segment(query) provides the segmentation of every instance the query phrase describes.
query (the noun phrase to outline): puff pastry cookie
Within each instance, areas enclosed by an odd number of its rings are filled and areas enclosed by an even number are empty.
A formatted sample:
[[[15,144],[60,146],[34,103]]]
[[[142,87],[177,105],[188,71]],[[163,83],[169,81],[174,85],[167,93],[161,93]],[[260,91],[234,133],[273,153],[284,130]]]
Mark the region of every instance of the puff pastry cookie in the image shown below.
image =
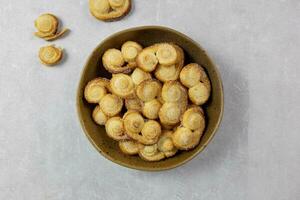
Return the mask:
[[[157,53],[156,51],[156,56],[158,60],[158,62],[162,65],[171,65],[175,64],[178,58],[177,50],[176,49],[172,44],[164,43],[160,43],[158,46]]]
[[[164,130],[162,134],[157,144],[158,144],[158,148],[160,152],[163,152],[166,157],[171,157],[175,155],[177,151],[177,149],[174,144],[172,138],[173,132],[169,130]]]
[[[145,80],[147,80],[151,79],[151,74],[147,72],[146,72],[139,68],[135,68],[131,75],[132,80],[135,85],[138,85]]]
[[[182,49],[178,46],[174,44],[171,45],[176,49],[177,55],[177,59],[175,64],[169,65],[165,65],[159,64],[157,67],[155,71],[155,77],[159,80],[163,82],[171,81],[173,80],[177,80],[179,76],[181,70],[184,64],[184,53]]]
[[[162,86],[161,87],[161,83],[159,81],[155,80],[151,79],[153,80],[146,80],[142,82],[137,86],[136,90],[136,94],[138,97],[140,99],[145,102],[150,101],[154,99],[160,95]]]
[[[131,0],[89,0],[89,8],[92,15],[98,19],[104,21],[112,21],[120,18],[123,17],[130,11],[131,7]]]
[[[159,100],[155,99],[148,101],[143,103],[142,110],[143,115],[147,118],[150,119],[156,119],[158,118],[158,114],[160,109],[162,105]]]
[[[127,111],[124,115],[123,117],[124,121],[124,125],[127,135],[131,137],[133,139],[143,144],[153,144],[157,142],[159,137],[161,133],[161,127],[159,123],[153,120],[145,121],[141,114],[135,111]]]
[[[204,83],[200,82],[194,86],[190,88],[188,92],[189,98],[194,104],[199,105],[204,105],[202,104],[206,103],[210,96],[210,89],[207,87],[206,87]]]
[[[182,111],[182,107],[180,104],[171,102],[167,102],[163,104],[159,112],[159,118],[162,124],[170,126],[175,125],[180,122],[180,118],[183,112]]]
[[[136,66],[136,59],[138,55],[142,50],[143,48],[139,43],[132,41],[128,41],[124,43],[121,48],[121,52],[125,61],[129,63],[130,63],[131,66]]]
[[[139,112],[135,111],[128,111],[124,114],[123,118],[124,122],[124,127],[126,132],[132,139],[137,140],[139,139],[141,135],[140,134],[144,126],[145,122],[144,118],[142,116]]]
[[[195,63],[191,63],[191,64],[186,65],[182,70],[180,74],[180,80],[183,85],[189,88],[188,92],[189,98],[194,104],[199,105],[203,105],[209,98],[211,90],[211,86],[210,81],[204,69],[199,64]]]
[[[158,58],[156,57],[156,53],[158,49],[158,44],[154,44],[156,45],[153,45],[143,49],[137,57],[136,62],[137,62],[137,66],[142,69],[142,70],[147,72],[151,72],[155,70],[158,63]]]
[[[129,65],[125,65],[125,61],[122,54],[120,50],[116,49],[109,49],[103,54],[102,61],[103,65],[105,69],[111,73],[115,74],[118,73],[126,73],[126,74],[131,72],[133,67]]]
[[[162,124],[168,129],[168,126],[173,126],[179,123],[180,122],[180,118],[187,106],[187,93],[185,88],[177,81],[169,81],[165,83],[164,84],[162,90],[162,94],[161,94],[163,102],[164,102],[159,112],[159,118]]]
[[[63,50],[60,48],[55,47],[54,45],[49,45],[51,46],[45,46],[40,48],[39,53],[39,58],[42,64],[49,66],[52,66],[58,63],[62,60],[63,56]]]
[[[102,98],[101,99],[99,105],[100,105],[100,109],[102,110],[104,114],[110,117],[114,116],[120,113],[123,106],[123,100],[119,97],[113,94],[107,94]]]
[[[130,140],[125,140],[119,141],[119,147],[121,151],[125,154],[129,155],[133,155],[138,154],[139,150],[139,143],[133,140],[128,139]]]
[[[147,72],[151,72],[155,70],[158,64],[166,66],[170,66],[175,64],[178,63],[183,60],[182,58],[183,54],[180,48],[176,45],[171,44],[167,43],[158,43],[144,49],[142,51],[138,56],[136,61],[138,66],[142,69]]]
[[[125,133],[125,131],[122,118],[118,117],[113,117],[109,119],[108,119],[106,123],[105,122],[105,127],[107,135],[113,139],[118,141],[121,140],[128,139],[128,137]]]
[[[142,102],[139,98],[135,97],[133,98],[129,98],[125,99],[125,106],[127,110],[134,110],[140,112],[142,111]]]
[[[142,129],[141,133],[142,137],[137,140],[143,144],[153,144],[157,142],[161,133],[161,127],[159,123],[157,121],[153,120],[150,120],[146,121]]]
[[[88,83],[85,88],[84,93],[85,99],[90,103],[99,103],[102,98],[108,93],[108,90],[109,80],[104,78],[97,78],[88,82]]]
[[[179,83],[181,82],[175,81],[169,81],[165,83],[164,84],[162,90],[162,97],[165,102],[177,102],[186,101],[187,99],[187,92],[185,88]]]
[[[47,13],[41,15],[35,20],[34,24],[37,30],[37,32],[33,33],[38,37],[39,37],[48,41],[51,41],[56,39],[60,37],[68,31],[68,29],[66,28],[58,32],[59,21],[56,16],[52,14]]]
[[[164,159],[165,157],[164,153],[159,151],[158,149],[158,145],[157,144],[151,145],[146,146],[146,145],[139,144],[139,156],[143,159],[147,161],[158,161]]]
[[[110,82],[110,87],[112,92],[118,96],[122,98],[127,98],[134,97],[135,87],[134,89],[134,84],[130,76],[129,76],[125,74],[113,74],[113,75]]]
[[[205,128],[205,119],[204,112],[202,108],[198,106],[192,106],[186,110],[183,115],[181,121],[182,121],[181,126],[177,127],[177,128],[172,137],[175,146],[179,149],[184,150],[188,150],[194,148],[197,144],[198,146],[201,137]]]
[[[180,75],[180,80],[183,85],[189,88],[193,87],[194,86],[199,82],[200,82],[202,75],[202,70],[200,69],[200,65],[199,65],[195,63],[192,63],[187,65],[181,70]]]
[[[101,109],[99,105],[97,105],[93,111],[92,116],[93,120],[99,125],[105,125],[105,124],[109,118]]]
[[[182,117],[182,124],[183,126],[192,130],[195,130],[200,129],[200,131],[203,131],[205,128],[205,119],[203,109],[197,106],[193,106],[185,111]]]
[[[199,129],[193,131],[188,128],[181,126],[182,127],[178,127],[172,136],[172,141],[173,139],[174,144],[178,149],[183,150],[188,150],[193,148],[197,145],[199,144],[200,139],[202,135],[202,133]]]

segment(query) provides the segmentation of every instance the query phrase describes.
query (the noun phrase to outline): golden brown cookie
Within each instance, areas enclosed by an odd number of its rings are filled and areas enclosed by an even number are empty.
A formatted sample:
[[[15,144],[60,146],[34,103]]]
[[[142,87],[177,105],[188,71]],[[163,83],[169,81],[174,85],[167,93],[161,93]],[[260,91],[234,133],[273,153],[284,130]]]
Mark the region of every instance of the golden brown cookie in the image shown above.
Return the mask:
[[[116,115],[120,113],[123,106],[123,100],[119,97],[113,94],[107,94],[102,98],[101,99],[99,104],[101,109],[107,116],[111,117]]]
[[[40,15],[34,22],[34,24],[38,32],[34,33],[39,37],[46,37],[54,35],[57,31],[59,22],[56,16],[55,16],[52,14],[47,13]]]
[[[159,100],[155,99],[148,101],[144,103],[143,104],[142,108],[142,112],[145,117],[149,119],[156,119],[158,118],[158,114],[160,109],[162,105]]]
[[[51,46],[45,46],[40,48],[39,53],[39,58],[42,64],[49,66],[52,66],[58,63],[62,60],[63,56],[63,50],[60,48],[55,47],[54,45],[49,45]]]
[[[180,72],[180,69],[176,67],[179,66],[175,64],[170,66],[167,66],[159,64],[156,69],[155,73],[154,73],[156,78],[161,81],[164,82],[173,80],[177,80]]]
[[[203,67],[196,63],[190,63],[184,67],[180,73],[180,80],[183,85],[189,88],[193,87],[194,86],[200,82],[202,82],[209,88],[211,87],[209,79]]]
[[[168,43],[159,43],[158,46],[156,54],[158,61],[161,65],[174,65],[178,59],[179,55],[178,56],[177,51],[173,45]]]
[[[122,45],[121,50],[123,57],[126,62],[131,63],[132,66],[136,66],[136,59],[138,55],[142,50],[143,48],[139,43],[132,41],[127,41]]]
[[[200,65],[199,65],[195,63],[190,63],[192,64],[189,64],[184,67],[183,68],[180,73],[180,80],[183,85],[189,88],[190,88],[194,86],[198,83],[200,82],[202,74],[202,70],[200,69]]]
[[[160,124],[156,121],[152,120],[145,121],[141,114],[135,111],[127,111],[124,115],[123,117],[124,125],[127,135],[133,139],[143,144],[153,144],[157,142],[159,137],[161,133],[161,128]]]
[[[190,88],[189,87],[188,94],[189,98],[194,104],[199,105],[204,105],[202,104],[206,103],[210,96],[210,90],[204,83],[200,82],[194,86]]]
[[[125,154],[129,155],[133,155],[138,154],[139,150],[138,142],[128,139],[130,140],[125,140],[119,141],[119,147],[121,151]]]
[[[158,60],[156,56],[157,48],[158,50],[158,45],[156,44],[154,45],[153,45],[143,49],[139,54],[137,57],[136,62],[138,67],[142,69],[143,71],[147,72],[151,72],[155,70],[157,66],[158,62]]]
[[[203,112],[203,110],[198,106],[193,106],[191,107],[185,111],[182,117],[182,124],[183,126],[192,130],[196,130],[199,129],[202,133],[205,128],[205,118]]]
[[[99,103],[100,101],[107,93],[108,92],[109,80],[104,78],[96,78],[90,81],[89,81],[85,88],[84,93],[85,99],[90,103]]]
[[[99,125],[105,125],[106,122],[109,118],[101,109],[99,105],[97,105],[93,111],[92,116],[93,120]]]
[[[198,145],[202,134],[201,130],[198,129],[198,130],[193,131],[188,128],[181,126],[176,129],[177,130],[173,133],[172,138],[173,142],[176,147],[181,150],[188,150],[193,148]]]
[[[125,106],[127,110],[134,110],[140,112],[142,111],[142,102],[139,98],[135,97],[133,98],[129,98],[125,99]]]
[[[107,21],[113,21],[125,16],[130,10],[131,8],[131,0],[89,0],[89,7],[91,14],[95,17],[100,20]]]
[[[164,102],[170,102],[178,104],[180,107],[182,112],[184,112],[186,109],[188,103],[188,99],[187,92],[184,86],[182,86],[180,82],[176,81],[167,81],[169,82],[165,82],[162,88],[162,92],[161,95]]]
[[[150,101],[156,98],[160,95],[162,86],[161,87],[161,83],[157,80],[152,79],[150,80],[146,80],[140,83],[136,88],[136,94],[138,97],[140,99],[145,102]]]
[[[165,83],[164,84],[162,90],[162,97],[165,102],[179,102],[182,100],[187,99],[187,92],[185,88],[179,83],[181,82],[175,81],[169,81]]]
[[[172,81],[177,80],[179,76],[181,70],[184,64],[184,53],[182,49],[178,46],[174,44],[171,45],[176,49],[177,53],[177,60],[175,64],[171,65],[165,65],[159,64],[156,69],[155,72],[155,77],[159,80],[163,82]]]
[[[139,144],[139,156],[143,159],[147,161],[158,161],[164,159],[165,157],[164,153],[159,151],[158,148],[157,144],[150,145],[146,146],[141,144]]]
[[[140,133],[142,130],[144,126],[145,122],[144,118],[142,116],[139,112],[130,110],[126,112],[123,117],[125,132],[126,130],[127,135],[129,135],[132,139],[137,140],[141,137]]]
[[[151,79],[151,74],[147,72],[146,72],[139,68],[135,68],[131,75],[132,80],[135,85],[138,85],[145,80],[147,80]]]
[[[201,105],[205,103],[209,98],[211,90],[211,86],[210,81],[203,67],[196,63],[192,63],[187,65],[182,69],[182,70],[180,74],[180,80],[182,84],[189,88],[188,93],[189,98],[193,103],[197,105]]]
[[[181,105],[177,103],[167,102],[163,104],[159,112],[159,118],[162,124],[167,125],[175,125],[180,122],[180,118],[183,112],[182,107]]]
[[[122,54],[120,50],[116,49],[109,49],[107,50],[106,50],[102,57],[102,62],[105,69],[111,73],[115,74],[119,73],[123,73],[127,74],[131,72],[134,67],[134,66],[129,65],[125,65],[125,61]]]
[[[108,119],[106,123],[105,122],[105,127],[107,135],[111,138],[118,141],[121,140],[127,139],[129,138],[125,133],[125,131],[122,118],[118,117],[113,117],[109,119]]]
[[[59,21],[56,16],[52,14],[47,13],[41,15],[36,19],[34,23],[37,30],[34,34],[38,37],[42,38],[48,41],[51,41],[56,39],[60,37],[69,30],[65,28],[62,31],[58,32]]]
[[[161,133],[161,127],[159,123],[157,121],[153,120],[149,120],[147,121],[146,121],[142,129],[141,133],[142,137],[141,137],[137,140],[142,143],[147,145],[149,144],[153,144],[157,142]]]
[[[164,130],[157,144],[158,144],[158,147],[159,151],[164,153],[166,157],[170,157],[175,155],[177,151],[177,148],[175,147],[172,139],[173,131],[168,130]]]
[[[122,98],[133,98],[135,94],[134,95],[135,90],[133,81],[132,81],[131,77],[125,74],[113,74],[113,75],[110,82],[110,87],[112,92],[118,96]]]

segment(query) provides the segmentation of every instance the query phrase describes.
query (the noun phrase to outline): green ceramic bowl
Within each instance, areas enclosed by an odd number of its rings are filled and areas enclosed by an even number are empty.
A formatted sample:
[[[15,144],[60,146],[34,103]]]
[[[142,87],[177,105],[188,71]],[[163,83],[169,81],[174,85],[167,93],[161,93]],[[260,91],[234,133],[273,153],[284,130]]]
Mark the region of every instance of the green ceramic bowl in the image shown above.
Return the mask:
[[[111,161],[126,167],[140,170],[155,171],[170,169],[181,165],[192,159],[206,147],[213,137],[221,122],[223,111],[223,91],[221,79],[218,70],[201,46],[191,39],[183,34],[169,28],[157,26],[146,26],[142,27],[131,28],[114,34],[103,41],[97,46],[88,59],[82,73],[77,92],[77,108],[80,122],[86,135],[95,148],[105,157]],[[207,119],[207,127],[204,134],[201,139],[200,143],[194,150],[180,152],[173,157],[157,162],[148,162],[141,159],[137,156],[129,156],[125,155],[119,150],[118,143],[109,138],[105,132],[105,128],[94,123],[92,117],[92,112],[95,105],[88,104],[84,98],[84,89],[88,81],[100,76],[110,78],[111,76],[102,65],[101,58],[106,49],[113,48],[120,48],[123,43],[129,40],[136,41],[144,46],[148,46],[158,42],[175,42],[184,49],[186,58],[186,63],[195,62],[200,64],[205,67],[212,84],[212,93],[209,101],[204,107]]]

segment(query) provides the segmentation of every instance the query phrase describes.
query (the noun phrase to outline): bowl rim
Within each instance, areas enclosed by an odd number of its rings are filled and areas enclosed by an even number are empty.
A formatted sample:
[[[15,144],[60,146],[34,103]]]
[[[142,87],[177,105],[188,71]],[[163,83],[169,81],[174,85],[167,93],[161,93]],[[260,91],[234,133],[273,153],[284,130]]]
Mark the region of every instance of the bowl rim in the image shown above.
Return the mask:
[[[80,97],[82,92],[81,87],[84,78],[83,75],[87,70],[89,61],[101,46],[108,40],[116,36],[130,31],[134,31],[150,29],[154,29],[163,30],[167,31],[172,32],[186,39],[197,46],[200,49],[205,51],[200,44],[192,39],[186,35],[178,31],[168,27],[155,25],[151,25],[149,26],[140,26],[128,28],[114,33],[102,40],[94,49],[89,55],[84,65],[84,67],[80,74],[79,82],[77,88],[76,99],[76,103],[77,115],[79,119],[82,128],[86,136],[90,142],[95,148],[99,153],[107,159],[121,166],[137,170],[154,172],[157,171],[161,171],[173,169],[182,165],[188,162],[194,158],[205,149],[207,145],[208,145],[215,135],[220,126],[221,122],[223,118],[224,108],[224,90],[222,81],[221,76],[219,70],[217,66],[213,61],[208,54],[206,54],[207,58],[214,68],[217,78],[219,82],[221,101],[221,108],[219,117],[210,137],[208,139],[203,145],[202,148],[200,148],[193,154],[189,157],[181,161],[171,165],[167,166],[162,166],[155,168],[145,167],[141,166],[137,166],[123,162],[113,158],[101,150],[90,136],[84,124],[82,113],[80,111]]]

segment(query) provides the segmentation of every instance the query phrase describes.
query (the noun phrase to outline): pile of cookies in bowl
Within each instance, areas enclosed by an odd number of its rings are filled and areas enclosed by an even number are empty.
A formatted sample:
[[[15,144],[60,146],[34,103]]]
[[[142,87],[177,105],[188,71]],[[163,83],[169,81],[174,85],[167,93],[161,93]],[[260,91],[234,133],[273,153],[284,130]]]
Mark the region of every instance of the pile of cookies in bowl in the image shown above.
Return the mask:
[[[92,116],[95,123],[101,126],[105,126],[106,134],[113,140],[117,141],[120,149],[124,154],[131,155],[139,155],[143,160],[150,161],[157,161],[171,157],[176,156],[177,152],[190,150],[196,147],[199,143],[206,126],[205,113],[201,106],[207,102],[210,96],[211,90],[211,83],[204,69],[200,64],[194,63],[189,63],[185,65],[185,56],[181,47],[175,43],[165,42],[158,43],[145,47],[134,41],[126,41],[120,49],[114,48],[107,49],[102,56],[102,64],[107,71],[112,75],[111,79],[100,77],[90,80],[85,87],[84,92],[85,100],[89,103],[95,105],[93,109]]]

